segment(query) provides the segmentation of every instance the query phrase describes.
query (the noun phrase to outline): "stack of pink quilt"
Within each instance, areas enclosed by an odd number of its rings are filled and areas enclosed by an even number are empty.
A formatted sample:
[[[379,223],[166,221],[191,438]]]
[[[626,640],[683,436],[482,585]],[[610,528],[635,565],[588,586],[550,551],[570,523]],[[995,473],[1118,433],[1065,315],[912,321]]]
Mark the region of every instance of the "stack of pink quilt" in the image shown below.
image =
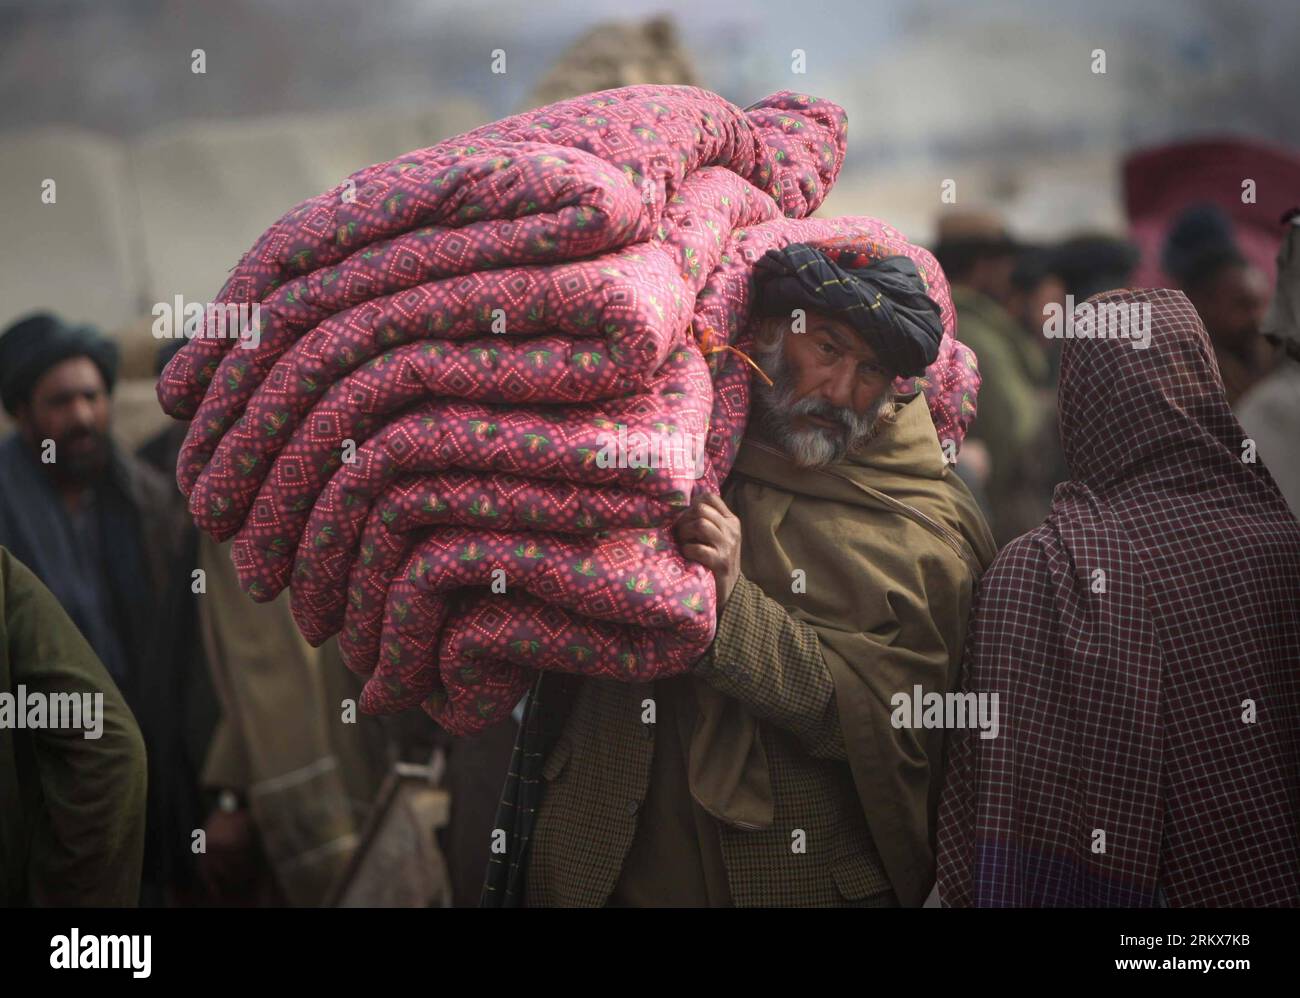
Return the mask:
[[[712,574],[680,556],[672,523],[698,490],[719,491],[745,427],[751,367],[728,346],[744,349],[754,263],[767,249],[793,242],[856,241],[869,256],[905,253],[916,261],[943,313],[946,337],[937,364],[904,390],[924,389],[941,432],[959,441],[971,416],[978,379],[970,352],[956,342],[948,286],[932,257],[883,223],[869,218],[806,219],[829,192],[845,156],[846,118],[838,105],[785,91],[743,110],[702,89],[680,86],[637,86],[593,94],[513,117],[362,171],[288,212],[243,256],[216,301],[259,307],[256,346],[205,329],[175,356],[158,384],[164,410],[191,421],[177,475],[197,525],[219,540],[234,536],[233,557],[243,588],[256,600],[270,600],[288,585],[297,625],[313,644],[337,633],[348,667],[367,677],[362,710],[387,713],[419,705],[453,733],[473,732],[507,716],[539,668],[642,681],[687,670],[712,641],[716,613]],[[640,460],[608,460],[629,440],[653,442]]]

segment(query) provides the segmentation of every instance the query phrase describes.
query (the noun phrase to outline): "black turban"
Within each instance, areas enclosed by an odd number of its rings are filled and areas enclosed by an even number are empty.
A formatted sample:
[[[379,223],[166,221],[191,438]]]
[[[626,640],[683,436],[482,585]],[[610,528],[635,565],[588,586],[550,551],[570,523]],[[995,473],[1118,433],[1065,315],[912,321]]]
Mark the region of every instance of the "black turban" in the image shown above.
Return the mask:
[[[795,308],[831,313],[852,325],[876,354],[882,364],[898,377],[920,376],[937,357],[943,333],[940,308],[926,293],[925,285],[912,260],[902,255],[883,258],[861,268],[843,268],[818,249],[805,244],[793,244],[770,250],[755,264],[759,291],[758,310],[763,315],[789,314]]]
[[[118,362],[117,344],[90,326],[72,326],[50,314],[36,313],[13,323],[0,337],[0,398],[6,410],[14,414],[18,406],[28,400],[35,384],[44,373],[60,362],[78,356],[86,356],[94,362],[103,376],[107,390],[111,392],[115,382]]]

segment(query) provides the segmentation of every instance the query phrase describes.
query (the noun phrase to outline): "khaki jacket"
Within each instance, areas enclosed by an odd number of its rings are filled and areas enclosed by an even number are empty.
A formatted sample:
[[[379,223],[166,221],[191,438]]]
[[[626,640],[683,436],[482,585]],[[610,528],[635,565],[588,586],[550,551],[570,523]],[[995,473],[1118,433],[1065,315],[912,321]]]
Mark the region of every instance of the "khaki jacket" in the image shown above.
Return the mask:
[[[676,784],[714,821],[732,901],[738,905],[832,905],[898,902],[919,907],[934,881],[933,830],[942,764],[943,730],[896,728],[891,722],[894,694],[952,690],[957,682],[967,617],[978,575],[995,554],[990,533],[970,494],[945,465],[924,399],[919,396],[896,408],[895,420],[858,453],[827,469],[800,469],[768,444],[746,437],[723,496],[742,524],[742,577],[719,619],[714,643],[690,675],[699,708]],[[641,720],[653,685],[582,678],[557,743],[542,765],[543,792],[531,840],[526,889],[529,905],[602,905],[610,898],[633,842],[651,783],[657,740],[670,735]],[[662,858],[665,864],[698,862],[707,844]]]

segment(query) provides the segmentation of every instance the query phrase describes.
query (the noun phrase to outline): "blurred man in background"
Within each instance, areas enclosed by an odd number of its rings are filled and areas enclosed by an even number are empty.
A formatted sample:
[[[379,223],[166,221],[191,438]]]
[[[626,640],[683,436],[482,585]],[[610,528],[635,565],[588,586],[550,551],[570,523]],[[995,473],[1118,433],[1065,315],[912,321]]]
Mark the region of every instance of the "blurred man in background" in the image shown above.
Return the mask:
[[[90,327],[68,325],[51,314],[36,314],[12,324],[0,338],[0,394],[18,429],[0,444],[0,541],[37,574],[72,618],[135,709],[149,658],[150,623],[164,579],[164,558],[175,521],[169,514],[170,483],[115,446],[110,437],[110,398],[117,372],[117,345]]]
[[[1011,310],[1015,302],[1028,309],[1040,297],[1038,286],[1043,280],[1026,280],[1019,292],[1015,282],[1017,262],[1023,251],[996,216],[980,212],[954,212],[941,218],[934,253],[951,284],[960,337],[977,355],[981,378],[978,411],[964,447],[969,448],[972,442],[987,450],[989,469],[982,491],[994,536],[1000,545],[1013,538],[1026,524],[1019,502],[1024,493],[1021,466],[1041,442],[1048,420],[1049,367],[1041,336],[1031,336]]]
[[[1130,240],[1098,232],[1084,232],[1066,238],[1051,248],[1051,270],[1061,283],[1062,301],[1072,299],[1075,308],[1092,296],[1106,291],[1129,288],[1140,261],[1140,250]],[[1054,391],[1059,378],[1060,354],[1059,341],[1054,341],[1049,353]]]
[[[1021,339],[1013,342],[1016,356],[1023,366],[1011,369],[1020,382],[1018,389],[1033,401],[1037,430],[1027,445],[1015,450],[999,447],[998,497],[989,514],[1000,545],[1039,522],[1046,513],[1056,483],[1066,477],[1055,417],[1055,390],[1058,353],[1055,342],[1042,335],[1047,307],[1065,302],[1065,286],[1057,270],[1055,246],[1024,245],[1017,254],[1006,308],[1018,325]],[[1002,422],[1007,402],[996,393],[991,420],[995,426]],[[991,376],[995,384],[1007,385],[1008,379],[993,371]],[[999,354],[995,351],[988,364],[996,364]],[[986,367],[981,360],[981,372],[983,376]],[[981,391],[981,411],[984,405]]]
[[[1230,406],[1234,406],[1253,385],[1271,372],[1279,353],[1262,335],[1261,327],[1269,302],[1268,278],[1243,255],[1234,238],[1231,223],[1221,209],[1209,204],[1192,205],[1172,224],[1161,256],[1164,269],[1176,280],[1202,318],[1212,342]]]
[[[1300,518],[1300,461],[1295,458],[1300,432],[1300,210],[1298,206],[1281,219],[1287,226],[1277,258],[1277,282],[1274,298],[1263,324],[1264,334],[1285,348],[1283,357],[1275,371],[1256,384],[1243,398],[1237,413],[1243,427],[1257,444],[1259,458],[1267,464],[1294,514]]]
[[[1139,251],[1133,242],[1102,233],[1082,233],[1067,238],[1052,250],[1052,267],[1062,283],[1064,293],[1072,296],[1077,305],[1095,294],[1128,287],[1139,261]]]
[[[148,745],[157,722],[173,707],[150,697],[157,676],[170,666],[158,653],[159,610],[169,582],[168,570],[182,527],[170,482],[114,444],[110,436],[110,397],[117,376],[118,346],[90,326],[71,326],[51,314],[32,314],[10,326],[0,338],[0,396],[18,429],[0,444],[0,544],[8,548],[49,588],[106,668],[139,723]],[[151,859],[144,871],[146,902],[156,901],[160,877]]]

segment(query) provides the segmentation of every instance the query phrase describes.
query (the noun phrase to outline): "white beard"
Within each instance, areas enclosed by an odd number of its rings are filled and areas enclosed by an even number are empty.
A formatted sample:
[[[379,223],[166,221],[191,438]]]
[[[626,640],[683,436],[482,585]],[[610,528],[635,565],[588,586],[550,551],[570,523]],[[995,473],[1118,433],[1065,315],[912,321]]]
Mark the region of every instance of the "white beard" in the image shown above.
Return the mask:
[[[849,409],[833,409],[825,403],[810,399],[795,400],[789,371],[784,358],[782,336],[772,348],[756,350],[760,365],[773,381],[771,386],[759,381],[755,382],[753,415],[758,418],[761,429],[800,467],[816,467],[836,462],[875,434],[879,420],[893,402],[892,382],[867,417],[859,417]],[[799,415],[819,415],[830,419],[838,425],[837,429],[814,428],[802,431],[794,426],[793,418]]]

